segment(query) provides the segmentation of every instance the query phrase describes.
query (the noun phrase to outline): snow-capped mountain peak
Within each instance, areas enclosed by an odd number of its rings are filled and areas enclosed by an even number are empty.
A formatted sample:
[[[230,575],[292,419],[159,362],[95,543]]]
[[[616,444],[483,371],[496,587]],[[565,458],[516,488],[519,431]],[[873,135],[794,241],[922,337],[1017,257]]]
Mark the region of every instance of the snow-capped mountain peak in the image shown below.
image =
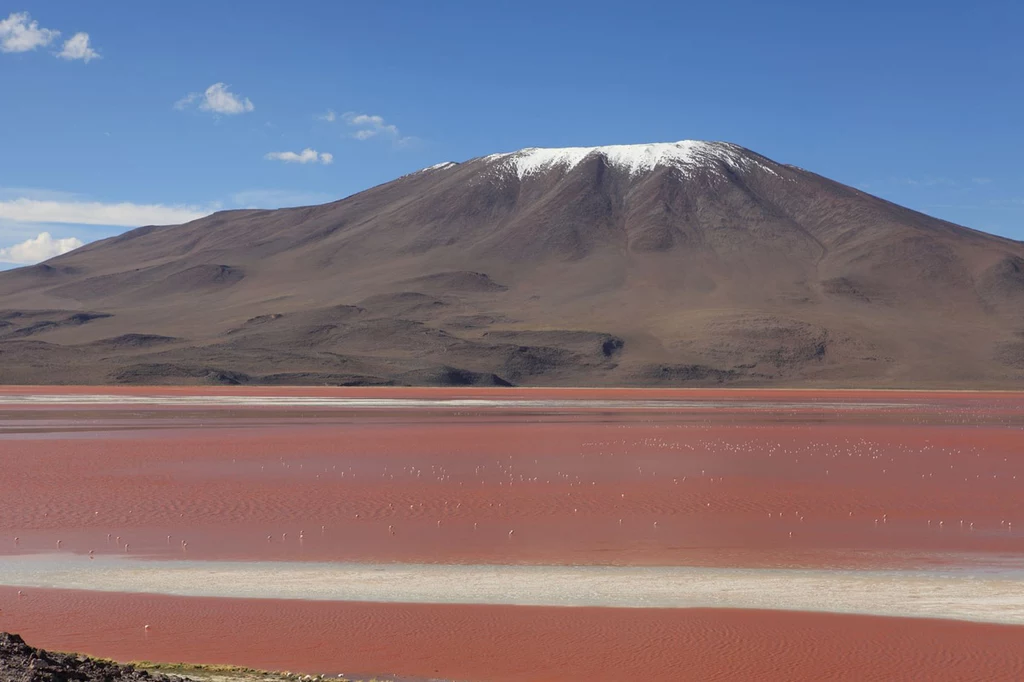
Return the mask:
[[[646,173],[660,166],[674,167],[688,174],[701,168],[717,172],[721,163],[741,171],[755,165],[775,174],[775,172],[752,154],[741,147],[730,143],[684,140],[679,142],[587,147],[545,148],[527,148],[515,152],[486,156],[484,160],[497,167],[514,173],[521,179],[537,173],[555,169],[566,171],[570,170],[592,155],[601,155],[611,166],[626,170],[631,176]]]

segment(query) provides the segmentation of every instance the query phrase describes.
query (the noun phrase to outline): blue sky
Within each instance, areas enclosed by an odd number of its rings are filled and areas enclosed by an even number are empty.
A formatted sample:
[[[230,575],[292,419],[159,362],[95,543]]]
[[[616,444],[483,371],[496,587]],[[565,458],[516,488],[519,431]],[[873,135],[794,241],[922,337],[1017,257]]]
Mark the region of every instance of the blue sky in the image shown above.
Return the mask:
[[[1024,39],[1024,3],[1017,1],[762,2],[429,2],[149,2],[57,0],[16,0],[0,9],[0,93],[0,260],[24,262],[148,222],[173,222],[218,208],[316,203],[342,197],[428,165],[530,146],[584,146],[693,139],[728,140],[936,216],[1013,238],[1024,239]]]

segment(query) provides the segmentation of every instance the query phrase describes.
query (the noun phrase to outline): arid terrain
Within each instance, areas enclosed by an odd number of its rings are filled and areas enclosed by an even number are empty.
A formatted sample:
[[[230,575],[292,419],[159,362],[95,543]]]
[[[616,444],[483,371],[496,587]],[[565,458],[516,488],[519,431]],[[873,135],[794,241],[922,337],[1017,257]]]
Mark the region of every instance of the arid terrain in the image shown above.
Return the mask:
[[[1024,244],[935,219],[728,143],[683,142],[579,149],[530,149],[435,166],[330,204],[293,209],[225,211],[181,226],[143,227],[30,267],[0,273],[0,382],[7,384],[222,384],[300,385],[807,386],[1017,388],[1024,376]]]
[[[1024,674],[1024,396],[1016,393],[764,390],[264,388],[13,387],[0,393],[0,630],[20,633],[36,646],[132,661],[188,662],[403,680],[790,680],[1011,680]]]

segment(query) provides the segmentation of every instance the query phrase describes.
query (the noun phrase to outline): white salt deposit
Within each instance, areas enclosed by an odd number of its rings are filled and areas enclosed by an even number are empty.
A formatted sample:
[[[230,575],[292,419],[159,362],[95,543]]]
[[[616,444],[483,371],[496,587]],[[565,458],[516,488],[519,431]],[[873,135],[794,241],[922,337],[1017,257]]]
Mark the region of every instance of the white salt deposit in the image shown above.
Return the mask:
[[[56,588],[194,596],[452,604],[693,608],[744,608],[939,618],[1024,625],[1024,572],[1018,569],[995,571],[856,571],[694,568],[685,567],[536,566],[207,562],[134,560],[111,557],[90,561],[82,557],[21,556],[0,558],[0,584],[23,588]]]
[[[114,405],[284,407],[320,407],[354,409],[490,408],[502,409],[715,409],[726,407],[741,409],[771,409],[776,410],[799,409],[860,410],[896,409],[907,410],[923,407],[918,403],[891,403],[882,401],[832,402],[827,401],[787,402],[649,399],[556,399],[454,398],[450,399],[404,398],[361,398],[314,396],[222,395],[210,394],[183,395],[137,394],[127,395],[105,394],[0,394],[0,405]]]

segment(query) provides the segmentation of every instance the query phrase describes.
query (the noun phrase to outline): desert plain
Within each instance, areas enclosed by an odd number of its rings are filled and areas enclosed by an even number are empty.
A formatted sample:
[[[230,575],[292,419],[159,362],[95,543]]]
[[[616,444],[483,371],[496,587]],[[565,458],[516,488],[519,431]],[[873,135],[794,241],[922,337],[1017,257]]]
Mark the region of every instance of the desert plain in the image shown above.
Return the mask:
[[[1005,392],[663,389],[30,387],[0,389],[0,630],[19,632],[36,646],[116,658],[227,664],[314,674],[378,676],[404,680],[984,680],[1021,679],[1024,670],[1024,394]]]

